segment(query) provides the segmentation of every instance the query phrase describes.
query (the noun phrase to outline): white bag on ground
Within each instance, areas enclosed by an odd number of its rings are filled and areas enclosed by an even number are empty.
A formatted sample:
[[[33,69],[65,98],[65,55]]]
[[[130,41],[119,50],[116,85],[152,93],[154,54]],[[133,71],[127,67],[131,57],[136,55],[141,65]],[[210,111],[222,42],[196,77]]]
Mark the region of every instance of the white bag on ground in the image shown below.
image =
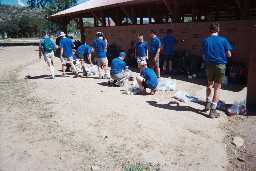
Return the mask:
[[[158,84],[157,89],[159,91],[175,91],[176,89],[176,80],[166,79],[160,79]]]

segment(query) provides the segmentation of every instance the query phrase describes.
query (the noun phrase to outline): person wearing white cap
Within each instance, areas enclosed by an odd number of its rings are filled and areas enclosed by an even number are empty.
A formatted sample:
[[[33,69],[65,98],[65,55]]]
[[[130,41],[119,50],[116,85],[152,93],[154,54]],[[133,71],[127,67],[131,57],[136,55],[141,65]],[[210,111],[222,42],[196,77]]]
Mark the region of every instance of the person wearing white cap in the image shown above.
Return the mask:
[[[70,64],[72,68],[75,73],[75,77],[78,77],[79,76],[76,68],[73,62],[74,60],[73,49],[74,45],[71,39],[67,38],[64,32],[61,32],[61,36],[63,37],[60,42],[60,46],[61,50],[60,58],[62,63],[62,68],[63,76],[65,76],[65,69],[66,63]],[[68,60],[66,61],[65,62],[65,57]]]
[[[141,75],[136,78],[138,84],[141,92],[143,94],[148,94],[153,95],[155,94],[158,83],[158,79],[156,74],[153,69],[147,67],[147,65],[146,61],[144,61],[140,63],[141,68]],[[152,91],[149,93],[147,93],[146,89],[150,89]]]

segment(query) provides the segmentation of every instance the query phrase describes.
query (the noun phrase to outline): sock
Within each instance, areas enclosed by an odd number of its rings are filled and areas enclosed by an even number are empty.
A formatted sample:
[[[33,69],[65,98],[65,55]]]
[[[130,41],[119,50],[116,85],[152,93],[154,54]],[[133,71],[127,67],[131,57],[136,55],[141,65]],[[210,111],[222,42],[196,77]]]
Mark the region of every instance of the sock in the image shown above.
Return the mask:
[[[206,102],[211,102],[211,98],[209,97],[207,97],[206,100]]]
[[[74,64],[73,63],[72,61],[71,66],[72,68],[76,74],[78,73],[76,68]]]
[[[54,68],[51,64],[50,69],[50,71],[53,78],[55,77]]]
[[[217,110],[217,104],[219,103],[213,102],[212,103],[211,109],[215,110],[216,108]]]

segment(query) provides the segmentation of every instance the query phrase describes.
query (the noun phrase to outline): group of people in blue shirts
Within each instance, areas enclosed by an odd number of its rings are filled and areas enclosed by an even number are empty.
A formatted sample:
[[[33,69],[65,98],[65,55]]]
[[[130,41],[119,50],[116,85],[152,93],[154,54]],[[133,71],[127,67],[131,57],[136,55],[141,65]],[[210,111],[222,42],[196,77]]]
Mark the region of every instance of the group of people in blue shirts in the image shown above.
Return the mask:
[[[168,29],[165,36],[160,40],[155,31],[151,30],[149,35],[151,39],[148,44],[144,39],[144,35],[141,33],[138,34],[138,40],[135,46],[135,56],[136,57],[140,75],[136,77],[139,86],[142,93],[146,93],[148,88],[150,90],[149,94],[155,94],[158,83],[158,79],[160,76],[160,72],[163,71],[163,64],[166,63],[167,65],[165,72],[169,73],[172,58],[174,57],[175,48],[177,41],[172,34],[172,30]],[[95,52],[100,78],[108,78],[108,62],[107,53],[108,43],[102,32],[97,32],[96,38],[93,42],[92,47],[85,42],[77,48],[74,54],[73,47],[74,45],[71,39],[66,36],[62,31],[59,36],[61,39],[57,47],[46,33],[40,43],[40,58],[43,54],[45,60],[50,68],[52,78],[54,78],[53,57],[54,56],[53,52],[56,47],[60,49],[60,57],[62,64],[62,68],[63,76],[65,76],[65,67],[68,62],[71,66],[77,78],[79,74],[74,64],[75,57],[81,59],[83,71],[83,75],[86,76],[86,63],[92,64],[92,53]],[[202,45],[202,55],[207,67],[207,74],[208,80],[205,110],[210,112],[210,117],[215,118],[220,117],[216,111],[217,106],[220,96],[221,84],[225,78],[225,74],[227,61],[227,57],[231,57],[231,53],[232,47],[227,39],[219,35],[220,27],[218,23],[212,23],[209,28],[210,36],[203,40]],[[122,86],[127,78],[128,80],[129,75],[127,71],[128,68],[125,62],[126,54],[123,50],[119,56],[113,59],[110,66],[111,66],[110,75],[115,85]]]
[[[144,39],[144,35],[141,33],[138,34],[138,38],[137,42],[134,47],[135,51],[135,58],[136,58],[140,74],[136,79],[141,90],[143,94],[147,93],[147,92],[146,89],[152,90],[148,93],[153,94],[154,94],[156,90],[158,83],[158,79],[160,76],[161,69],[164,63],[168,63],[166,68],[169,72],[169,64],[174,55],[174,51],[176,43],[176,40],[174,36],[172,36],[172,30],[168,29],[166,34],[161,42],[160,38],[159,38],[154,30],[151,30],[149,35],[151,39],[148,44]],[[127,74],[125,71],[126,65],[124,61],[126,56],[125,52],[121,52],[119,57],[114,59],[111,64],[111,76],[115,81],[118,85],[123,85],[123,80],[127,79]],[[160,58],[160,53],[162,54]],[[162,49],[162,53],[161,52]]]

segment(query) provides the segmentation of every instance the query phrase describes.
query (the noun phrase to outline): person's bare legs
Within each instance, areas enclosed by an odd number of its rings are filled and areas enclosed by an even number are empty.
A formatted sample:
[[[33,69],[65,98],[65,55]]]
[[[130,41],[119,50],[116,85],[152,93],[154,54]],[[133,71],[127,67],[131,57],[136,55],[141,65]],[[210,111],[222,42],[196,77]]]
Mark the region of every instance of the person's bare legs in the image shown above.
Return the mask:
[[[53,80],[55,77],[55,73],[53,63],[53,57],[49,58],[48,59],[47,64],[49,67],[52,78]]]
[[[207,87],[206,90],[206,102],[205,111],[209,111],[211,109],[211,105],[212,99],[211,101],[212,93],[212,88],[214,84],[214,82],[212,81],[208,81]]]
[[[69,60],[68,62],[71,66],[71,67],[75,73],[75,76],[78,76],[78,72],[75,65],[74,66],[73,60]]]
[[[143,84],[144,78],[140,76],[139,76],[137,77],[136,78],[137,82],[139,86],[139,88],[141,92],[145,92],[145,90]]]
[[[210,118],[218,118],[220,116],[218,112],[217,114],[217,107],[219,100],[221,88],[221,83],[219,83],[215,82],[214,85],[214,93],[212,102],[210,112]]]
[[[65,71],[66,69],[66,65],[64,64],[62,64],[62,76],[65,76],[66,75]]]
[[[160,67],[155,66],[157,67],[155,67],[155,71],[156,73],[158,78],[160,78]]]
[[[214,106],[213,106],[215,110],[217,108],[217,104],[218,104],[220,98],[221,84],[222,83],[216,83],[215,81],[214,86],[214,94],[212,102]]]
[[[62,75],[63,77],[67,74],[65,73],[66,67],[66,62],[64,58],[62,57],[60,57],[60,59],[62,66],[61,65],[62,69]]]
[[[104,78],[108,77],[108,60],[106,58],[106,62],[105,60],[103,66],[104,74]]]
[[[86,69],[86,62],[85,64],[84,60],[80,60],[80,63],[82,67],[83,76],[87,76]]]
[[[47,65],[49,68],[51,75],[51,76],[54,80],[55,77],[53,63],[52,55],[51,57],[48,53],[48,56],[44,56],[45,61]]]

